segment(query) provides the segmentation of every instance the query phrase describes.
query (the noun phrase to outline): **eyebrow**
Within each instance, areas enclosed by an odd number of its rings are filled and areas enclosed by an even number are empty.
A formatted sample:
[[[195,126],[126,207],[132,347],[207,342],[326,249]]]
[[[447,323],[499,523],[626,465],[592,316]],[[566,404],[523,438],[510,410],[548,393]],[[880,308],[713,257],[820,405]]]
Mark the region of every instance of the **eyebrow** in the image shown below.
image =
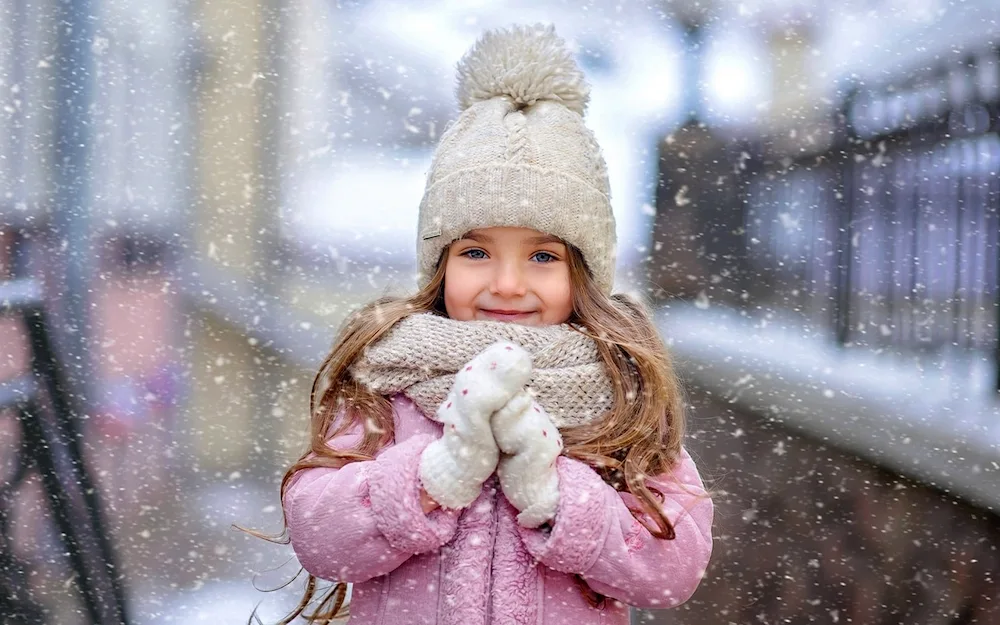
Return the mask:
[[[531,245],[535,245],[547,243],[556,243],[565,244],[562,240],[550,234],[545,234],[526,239],[525,243]],[[483,233],[468,232],[460,238],[473,240],[482,243],[494,243],[494,239]]]

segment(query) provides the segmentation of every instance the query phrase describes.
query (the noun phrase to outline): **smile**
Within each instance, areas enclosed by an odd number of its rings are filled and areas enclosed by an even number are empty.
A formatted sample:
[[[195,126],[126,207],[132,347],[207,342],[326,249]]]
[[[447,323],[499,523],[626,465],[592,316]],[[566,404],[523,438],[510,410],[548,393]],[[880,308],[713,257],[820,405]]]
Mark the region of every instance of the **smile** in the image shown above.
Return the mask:
[[[521,311],[503,310],[498,310],[480,309],[480,312],[487,317],[497,320],[506,321],[517,320],[525,318],[533,314],[536,311],[529,311],[525,312]]]

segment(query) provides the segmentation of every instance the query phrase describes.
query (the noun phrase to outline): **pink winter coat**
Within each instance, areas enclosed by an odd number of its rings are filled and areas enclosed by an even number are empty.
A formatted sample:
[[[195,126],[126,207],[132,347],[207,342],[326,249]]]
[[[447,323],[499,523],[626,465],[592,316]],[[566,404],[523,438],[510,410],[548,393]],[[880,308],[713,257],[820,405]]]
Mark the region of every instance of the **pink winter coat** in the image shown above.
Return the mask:
[[[656,539],[633,516],[626,505],[638,506],[631,495],[617,492],[587,465],[563,456],[558,459],[560,502],[551,530],[525,529],[516,523],[516,511],[499,489],[495,475],[487,481],[479,498],[470,507],[458,511],[438,509],[425,516],[419,502],[418,462],[423,449],[441,433],[441,425],[427,419],[409,399],[399,394],[391,399],[395,415],[395,444],[381,451],[375,460],[351,463],[340,469],[317,468],[301,471],[293,478],[283,502],[291,543],[303,568],[323,580],[352,582],[351,625],[547,625],[628,624],[628,607],[667,608],[681,604],[693,594],[705,572],[712,549],[713,503],[705,494],[698,471],[685,449],[675,473],[684,488],[664,476],[648,481],[665,494],[663,508],[677,531],[675,540]],[[611,598],[599,609],[590,606],[573,577],[580,573],[594,591]],[[354,431],[329,442],[338,449],[353,447],[360,438]]]

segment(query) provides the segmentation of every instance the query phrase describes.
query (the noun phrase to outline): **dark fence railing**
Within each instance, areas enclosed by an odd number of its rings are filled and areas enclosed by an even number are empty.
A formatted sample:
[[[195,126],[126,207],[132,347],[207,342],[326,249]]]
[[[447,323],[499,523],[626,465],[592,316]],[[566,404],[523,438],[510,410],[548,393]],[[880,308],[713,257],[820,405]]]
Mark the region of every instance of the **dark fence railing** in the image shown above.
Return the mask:
[[[995,52],[899,84],[854,90],[839,118],[841,131],[830,151],[790,161],[765,162],[749,183],[746,196],[747,260],[751,274],[772,277],[773,282],[755,281],[754,299],[773,302],[775,298],[812,321],[827,321],[841,344],[863,344],[874,348],[901,347],[936,352],[997,350],[1000,321],[1000,244],[1000,137],[996,134],[998,62]]]
[[[691,255],[713,259],[721,254],[741,293],[730,301],[749,310],[777,311],[844,344],[905,352],[931,352],[946,357],[959,354],[965,363],[983,363],[996,370],[995,387],[1000,391],[1000,137],[997,132],[1000,97],[1000,51],[991,50],[890,84],[856,86],[837,115],[833,142],[817,153],[780,154],[758,142],[737,147],[717,142],[707,159],[725,164],[737,191],[725,208],[698,206],[692,210],[728,213],[724,224],[711,223],[695,232],[702,246]],[[662,231],[684,221],[675,197],[681,185],[708,187],[712,181],[695,179],[690,172],[706,169],[700,162],[681,168],[667,146],[660,163],[672,163],[661,179]],[[730,241],[728,249],[712,254],[710,245],[739,229],[743,241]],[[718,191],[688,190],[689,198],[720,196]],[[704,270],[700,284],[717,282]],[[694,154],[698,151],[684,146],[673,151]]]
[[[99,494],[82,452],[79,413],[67,384],[65,372],[57,357],[40,282],[27,277],[0,279],[0,315],[19,318],[29,345],[31,373],[18,378],[0,381],[0,416],[9,412],[16,416],[19,433],[18,445],[3,450],[4,473],[0,490],[0,614],[2,622],[11,624],[46,623],[44,608],[32,598],[28,583],[30,573],[15,552],[12,527],[13,511],[19,489],[24,485],[30,472],[36,471],[44,491],[72,573],[68,579],[79,588],[89,622],[102,625],[128,623],[121,569],[116,567],[110,538],[107,534]]]

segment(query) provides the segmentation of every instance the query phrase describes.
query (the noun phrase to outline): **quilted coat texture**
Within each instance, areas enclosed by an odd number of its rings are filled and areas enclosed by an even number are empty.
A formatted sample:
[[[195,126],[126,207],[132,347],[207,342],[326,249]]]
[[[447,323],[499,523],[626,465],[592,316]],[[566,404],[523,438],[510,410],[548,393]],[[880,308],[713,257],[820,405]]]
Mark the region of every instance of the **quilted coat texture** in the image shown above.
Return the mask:
[[[528,529],[517,525],[515,508],[504,498],[495,476],[489,478],[475,502],[463,510],[438,509],[424,515],[419,502],[418,466],[422,450],[441,433],[441,425],[427,419],[409,399],[400,394],[391,399],[395,415],[395,442],[371,461],[351,463],[340,469],[307,469],[296,474],[285,495],[283,505],[293,548],[303,568],[321,579],[352,582],[351,625],[549,625],[628,624],[628,605],[647,608],[670,608],[685,602],[699,585],[711,556],[713,508],[696,467],[686,449],[672,476],[664,475],[647,481],[665,494],[663,508],[676,529],[676,540],[655,539],[629,511],[639,505],[631,495],[617,492],[586,465],[562,455],[557,463],[561,499],[551,529]],[[599,609],[590,606],[573,577],[579,573],[593,590],[610,598]],[[329,442],[332,447],[350,448],[359,440],[358,432],[349,432]]]

